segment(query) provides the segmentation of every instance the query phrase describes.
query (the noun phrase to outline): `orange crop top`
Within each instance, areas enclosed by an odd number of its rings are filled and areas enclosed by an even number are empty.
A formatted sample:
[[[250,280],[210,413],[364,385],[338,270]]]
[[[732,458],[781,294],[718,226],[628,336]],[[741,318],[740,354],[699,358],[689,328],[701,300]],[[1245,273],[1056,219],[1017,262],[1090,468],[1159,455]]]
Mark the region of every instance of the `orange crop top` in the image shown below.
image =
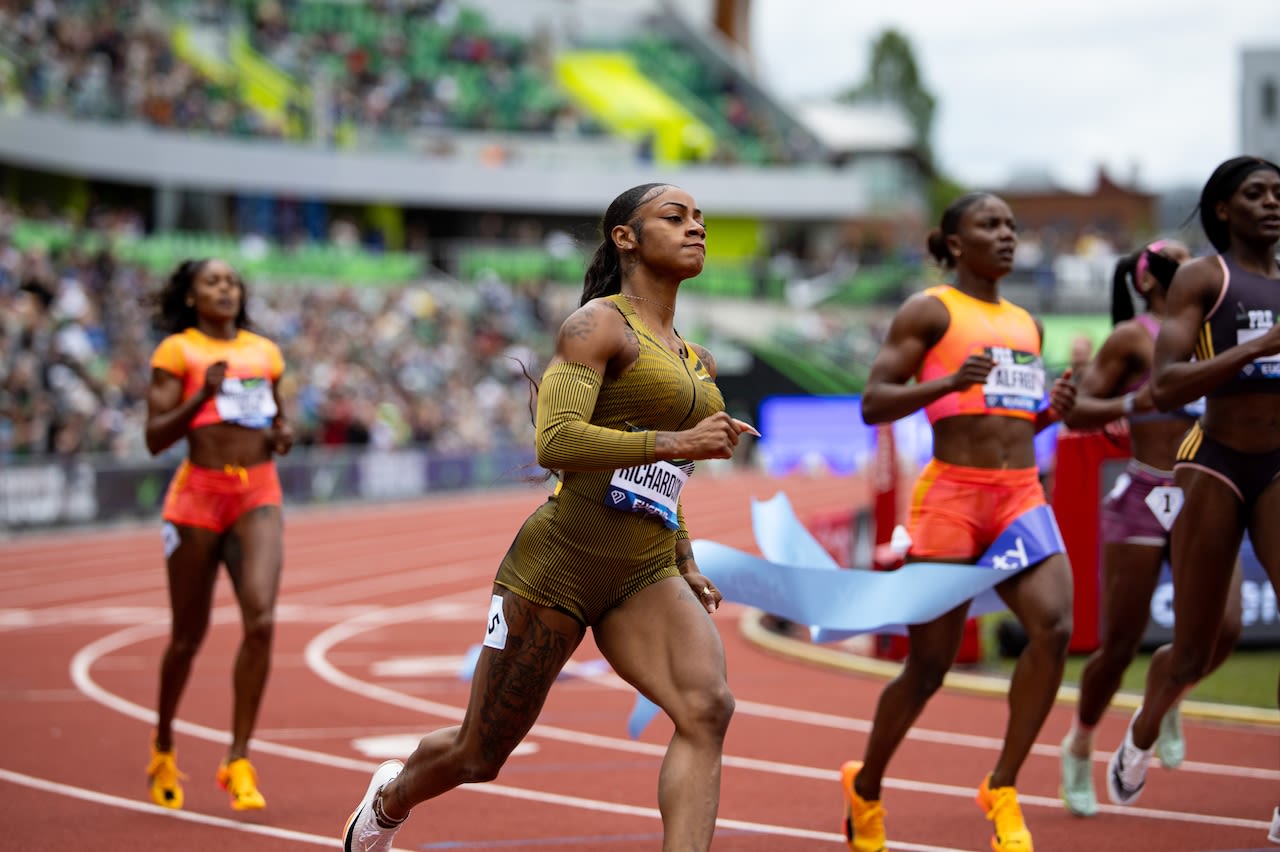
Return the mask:
[[[195,395],[203,384],[206,371],[211,364],[224,359],[227,363],[226,375],[218,394],[202,405],[191,423],[192,429],[220,422],[231,423],[254,429],[268,429],[278,412],[273,392],[274,384],[284,372],[283,356],[274,341],[241,329],[233,340],[213,339],[192,327],[165,338],[157,347],[151,359],[151,366],[173,374],[183,381],[183,400]]]
[[[1045,396],[1045,374],[1041,352],[1041,336],[1034,320],[1028,312],[1002,298],[997,304],[976,299],[949,285],[927,288],[926,294],[939,299],[950,313],[950,322],[944,335],[926,354],[916,376],[918,383],[954,374],[970,354],[985,350],[996,362],[985,384],[948,394],[927,406],[925,410],[930,423],[956,415],[995,415],[1034,420]]]

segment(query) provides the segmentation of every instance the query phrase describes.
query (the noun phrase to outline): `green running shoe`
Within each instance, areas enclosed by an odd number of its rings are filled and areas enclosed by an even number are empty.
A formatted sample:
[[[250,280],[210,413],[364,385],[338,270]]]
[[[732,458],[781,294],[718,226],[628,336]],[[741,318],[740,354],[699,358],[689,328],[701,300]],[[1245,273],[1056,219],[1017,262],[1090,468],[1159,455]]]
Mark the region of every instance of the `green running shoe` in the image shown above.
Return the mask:
[[[1061,775],[1060,796],[1068,812],[1076,816],[1091,817],[1097,813],[1097,801],[1092,774],[1092,761],[1090,757],[1081,758],[1074,755],[1071,749],[1072,736],[1068,734],[1061,744]]]
[[[1171,769],[1177,768],[1183,761],[1185,757],[1186,746],[1182,726],[1179,705],[1175,704],[1165,715],[1162,720],[1157,740],[1154,747],[1156,756],[1164,768]]]

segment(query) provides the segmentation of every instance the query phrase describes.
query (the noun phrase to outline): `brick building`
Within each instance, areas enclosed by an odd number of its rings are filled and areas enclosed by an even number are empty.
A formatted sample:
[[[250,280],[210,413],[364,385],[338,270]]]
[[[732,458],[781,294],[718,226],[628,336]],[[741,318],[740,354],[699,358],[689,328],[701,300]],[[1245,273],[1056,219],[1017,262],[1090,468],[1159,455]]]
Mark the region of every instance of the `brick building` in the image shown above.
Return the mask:
[[[1157,195],[1119,184],[1109,176],[1104,168],[1100,168],[1092,192],[1080,193],[1053,187],[1011,186],[998,192],[1010,205],[1022,230],[1055,235],[1059,244],[1072,245],[1087,234],[1096,234],[1105,238],[1116,247],[1128,247],[1154,234],[1158,230]]]

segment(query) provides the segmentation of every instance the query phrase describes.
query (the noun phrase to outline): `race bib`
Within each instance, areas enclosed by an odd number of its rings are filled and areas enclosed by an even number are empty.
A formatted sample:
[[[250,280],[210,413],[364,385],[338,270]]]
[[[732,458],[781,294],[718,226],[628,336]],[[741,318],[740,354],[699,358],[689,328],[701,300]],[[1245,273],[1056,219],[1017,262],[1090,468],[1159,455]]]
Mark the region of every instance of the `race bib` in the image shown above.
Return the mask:
[[[163,553],[166,560],[174,553],[181,543],[180,535],[175,525],[171,522],[166,521],[162,527],[162,533]]]
[[[272,391],[272,382],[266,378],[253,378],[245,379],[226,377],[223,381],[214,403],[222,421],[260,430],[269,427],[278,411]]]
[[[1257,358],[1241,369],[1241,376],[1248,380],[1264,380],[1280,378],[1280,354]],[[1241,327],[1237,329],[1237,344],[1243,344],[1261,336],[1269,330],[1272,324],[1271,310],[1247,312],[1250,318],[1249,327]]]
[[[989,374],[983,388],[986,407],[1033,412],[1038,410],[1045,394],[1045,375],[1042,358],[1036,354],[1003,347],[988,347],[987,352],[996,363]]]
[[[1145,501],[1154,516],[1166,532],[1170,531],[1183,503],[1184,496],[1181,488],[1174,486],[1156,486],[1145,496]]]
[[[500,650],[505,649],[508,631],[508,627],[503,609],[503,598],[495,593],[491,598],[485,637],[482,645]]]
[[[666,461],[659,461],[652,463],[615,471],[608,487],[605,499],[606,505],[617,510],[646,515],[659,520],[670,529],[674,530],[679,528],[677,508],[681,491],[694,471],[694,462],[686,462],[680,465]]]

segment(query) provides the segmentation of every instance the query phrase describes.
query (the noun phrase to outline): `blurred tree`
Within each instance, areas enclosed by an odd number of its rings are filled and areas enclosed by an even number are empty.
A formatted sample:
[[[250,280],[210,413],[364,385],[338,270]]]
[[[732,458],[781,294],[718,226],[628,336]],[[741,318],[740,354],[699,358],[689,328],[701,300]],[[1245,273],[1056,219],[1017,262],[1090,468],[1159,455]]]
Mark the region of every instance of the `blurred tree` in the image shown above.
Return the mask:
[[[932,165],[930,138],[937,99],[923,83],[910,41],[904,34],[889,28],[876,37],[872,44],[871,58],[865,81],[841,95],[839,99],[853,103],[861,102],[890,103],[899,105],[905,112],[915,131],[916,141],[927,161]]]
[[[839,95],[837,99],[849,103],[889,103],[898,105],[905,113],[913,128],[918,151],[930,178],[929,197],[931,208],[937,213],[965,189],[941,172],[934,159],[931,138],[937,99],[923,82],[911,43],[903,33],[893,29],[886,29],[873,40],[866,80]]]

